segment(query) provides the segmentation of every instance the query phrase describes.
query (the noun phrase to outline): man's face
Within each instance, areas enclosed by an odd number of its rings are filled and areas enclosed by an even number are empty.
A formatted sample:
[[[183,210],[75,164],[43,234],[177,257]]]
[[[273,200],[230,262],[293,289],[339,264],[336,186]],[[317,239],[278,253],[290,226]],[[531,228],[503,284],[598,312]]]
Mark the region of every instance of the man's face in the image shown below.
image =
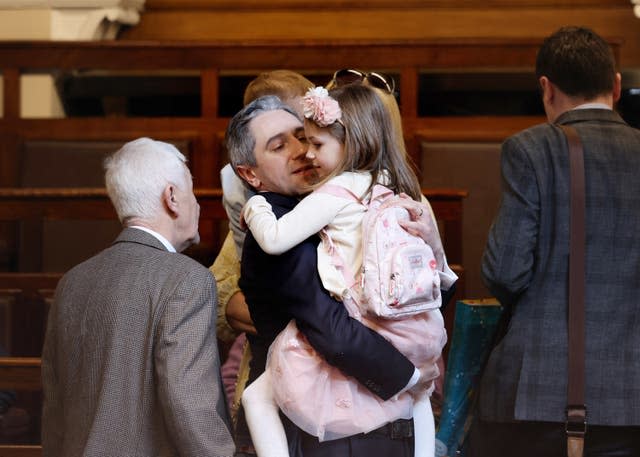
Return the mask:
[[[298,195],[309,191],[309,185],[318,180],[316,170],[311,161],[306,157],[307,147],[303,124],[294,115],[282,110],[273,110],[261,114],[252,120],[249,126],[251,132],[255,140],[255,147],[254,152],[257,165],[253,167],[238,167],[245,179],[258,191],[269,191],[287,195]]]

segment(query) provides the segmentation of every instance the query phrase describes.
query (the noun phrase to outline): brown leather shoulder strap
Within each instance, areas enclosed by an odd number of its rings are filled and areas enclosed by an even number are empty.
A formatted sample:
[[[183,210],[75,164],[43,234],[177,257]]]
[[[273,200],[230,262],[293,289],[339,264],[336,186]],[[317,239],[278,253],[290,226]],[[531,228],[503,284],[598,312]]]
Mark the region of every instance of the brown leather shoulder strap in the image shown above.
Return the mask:
[[[569,150],[571,197],[570,204],[570,242],[569,275],[568,336],[568,381],[567,404],[567,423],[568,447],[569,455],[582,455],[582,447],[584,435],[586,431],[586,408],[584,399],[585,389],[585,313],[584,308],[585,290],[585,180],[583,147],[579,136],[573,127],[565,125],[559,125],[567,138]]]

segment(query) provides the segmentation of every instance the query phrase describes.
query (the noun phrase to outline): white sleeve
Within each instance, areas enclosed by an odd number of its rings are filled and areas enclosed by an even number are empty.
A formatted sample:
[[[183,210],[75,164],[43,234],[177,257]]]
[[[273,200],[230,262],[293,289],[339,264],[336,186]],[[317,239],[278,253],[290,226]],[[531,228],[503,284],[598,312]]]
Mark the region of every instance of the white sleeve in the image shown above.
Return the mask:
[[[446,261],[446,256],[443,271],[438,272],[440,278],[441,290],[447,290],[458,280],[458,276],[453,272]]]
[[[229,228],[233,236],[238,257],[241,258],[245,232],[240,223],[240,216],[242,208],[247,201],[255,192],[251,191],[235,173],[229,163],[222,168],[220,173],[221,185],[223,192],[222,203],[229,220]]]
[[[264,197],[257,195],[249,199],[244,209],[244,218],[246,223],[259,245],[266,253],[276,255],[281,254],[299,244],[313,234],[317,233],[334,220],[339,211],[351,202],[346,199],[318,192],[313,192],[298,203],[293,210],[278,219],[274,215],[271,206]]]

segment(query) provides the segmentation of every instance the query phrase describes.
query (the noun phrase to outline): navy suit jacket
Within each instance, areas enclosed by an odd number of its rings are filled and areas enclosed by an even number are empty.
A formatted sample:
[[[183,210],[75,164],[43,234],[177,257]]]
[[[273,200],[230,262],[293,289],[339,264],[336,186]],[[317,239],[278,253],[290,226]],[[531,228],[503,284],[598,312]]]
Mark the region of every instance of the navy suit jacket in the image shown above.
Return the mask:
[[[354,378],[384,400],[388,399],[407,385],[414,371],[414,365],[392,345],[380,335],[349,316],[343,304],[333,299],[323,287],[317,269],[317,247],[319,239],[314,235],[280,256],[269,255],[263,252],[251,234],[247,233],[243,249],[240,286],[245,296],[258,335],[249,337],[253,357],[249,379],[253,380],[264,371],[268,348],[278,334],[294,318],[299,329],[306,337],[310,343],[328,362]],[[287,213],[298,203],[298,199],[273,193],[264,193],[263,195],[271,205],[277,218]]]

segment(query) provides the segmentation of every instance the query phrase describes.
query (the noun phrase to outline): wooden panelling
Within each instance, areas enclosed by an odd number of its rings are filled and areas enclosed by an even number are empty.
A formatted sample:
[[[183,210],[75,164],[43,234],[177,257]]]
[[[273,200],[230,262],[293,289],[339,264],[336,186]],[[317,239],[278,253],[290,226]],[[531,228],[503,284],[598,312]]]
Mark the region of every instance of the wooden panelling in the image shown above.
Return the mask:
[[[0,188],[0,220],[12,220],[35,219],[60,220],[64,219],[87,220],[116,219],[115,211],[109,200],[105,189],[99,188],[57,188],[48,189],[38,188]],[[195,189],[194,192],[201,207],[201,216],[202,220],[225,219],[226,215],[221,203],[222,193],[220,189]]]
[[[315,37],[301,41],[293,39],[267,40],[258,38],[233,41],[214,41],[193,43],[175,42],[133,42],[125,41],[103,42],[75,42],[71,45],[63,42],[0,42],[0,66],[12,68],[19,67],[25,73],[50,70],[69,70],[81,68],[101,70],[191,70],[208,71],[215,69],[222,73],[288,68],[299,70],[332,70],[354,66],[382,69],[401,69],[405,67],[421,69],[468,68],[533,68],[541,38],[462,38],[420,39],[407,38],[389,39],[379,38],[335,40]]]
[[[65,271],[77,263],[107,246],[115,237],[120,229],[115,212],[103,188],[48,188],[0,188],[0,221],[19,222],[21,229],[18,242],[19,254],[18,271]],[[195,189],[195,193],[201,208],[200,221],[201,243],[189,248],[186,253],[207,266],[212,264],[226,234],[226,214],[222,206],[220,189],[201,189]],[[99,229],[89,236],[82,229],[97,221],[111,221],[112,230],[105,234]],[[51,231],[56,229],[55,223],[72,222],[62,227],[69,233],[59,233],[47,244],[47,236],[51,238]],[[95,241],[91,245],[84,241]],[[77,239],[83,236],[87,239]]]
[[[146,0],[145,5],[145,10],[150,11],[163,9],[167,10],[190,9],[255,9],[312,8],[341,9],[370,7],[381,8],[406,8],[410,7],[433,8],[459,8],[457,9],[492,7],[506,8],[543,7],[551,8],[560,7],[568,7],[579,8],[587,6],[628,6],[629,2],[625,0],[522,0],[518,1],[510,0],[466,0],[462,2],[455,2],[451,0],[271,0],[267,2],[263,0]]]
[[[458,135],[484,134],[493,130],[506,131],[505,125],[516,124],[520,127],[535,124],[540,118],[495,119],[490,120],[466,118],[462,129],[458,119],[442,119],[418,116],[418,75],[422,69],[473,68],[484,67],[528,69],[532,66],[540,41],[529,39],[440,39],[436,40],[393,40],[333,42],[329,41],[281,42],[198,43],[120,42],[84,43],[38,42],[0,42],[0,61],[10,69],[19,68],[25,73],[50,69],[73,71],[78,68],[117,71],[193,70],[201,74],[203,91],[201,104],[204,118],[122,118],[17,119],[9,116],[0,120],[0,134],[26,141],[44,140],[121,141],[141,136],[150,136],[162,140],[191,142],[192,148],[193,171],[197,184],[217,186],[220,161],[220,138],[229,120],[216,116],[215,108],[220,95],[216,93],[215,75],[243,72],[256,73],[261,70],[285,67],[302,72],[324,71],[330,74],[334,69],[354,66],[389,71],[400,75],[401,110],[408,142],[412,144],[414,131],[432,130],[433,134],[454,137]],[[17,161],[14,150],[6,148],[1,158],[10,171]],[[14,186],[18,182],[9,172],[2,171],[0,186]],[[415,146],[411,151],[414,161],[420,157]],[[11,110],[20,98],[12,97]]]
[[[14,389],[18,388],[22,390],[32,390],[37,391],[41,389],[40,362],[40,358],[0,357],[0,390]]]
[[[480,278],[480,264],[490,226],[496,214],[500,198],[501,183],[500,170],[500,142],[468,141],[453,142],[449,141],[438,142],[420,137],[423,160],[426,165],[423,171],[423,185],[435,186],[450,185],[467,189],[470,195],[463,202],[464,214],[461,237],[464,241],[461,253],[465,270],[465,298],[482,298],[491,296]]]
[[[0,455],[3,457],[42,457],[42,447],[39,445],[0,445]]]
[[[186,5],[180,9],[173,1],[150,1],[138,25],[121,32],[121,40],[197,40],[294,40],[299,42],[316,39],[333,40],[370,40],[464,38],[543,38],[562,26],[571,24],[589,26],[604,37],[623,39],[620,62],[623,68],[640,67],[640,20],[633,15],[632,3],[622,0],[573,2],[569,1],[534,1],[512,2],[503,1],[451,2],[446,1],[428,2],[341,2],[316,2],[306,3],[292,1],[268,2],[269,8],[261,2],[192,2],[192,10]],[[326,54],[315,54],[317,60],[326,58]]]

